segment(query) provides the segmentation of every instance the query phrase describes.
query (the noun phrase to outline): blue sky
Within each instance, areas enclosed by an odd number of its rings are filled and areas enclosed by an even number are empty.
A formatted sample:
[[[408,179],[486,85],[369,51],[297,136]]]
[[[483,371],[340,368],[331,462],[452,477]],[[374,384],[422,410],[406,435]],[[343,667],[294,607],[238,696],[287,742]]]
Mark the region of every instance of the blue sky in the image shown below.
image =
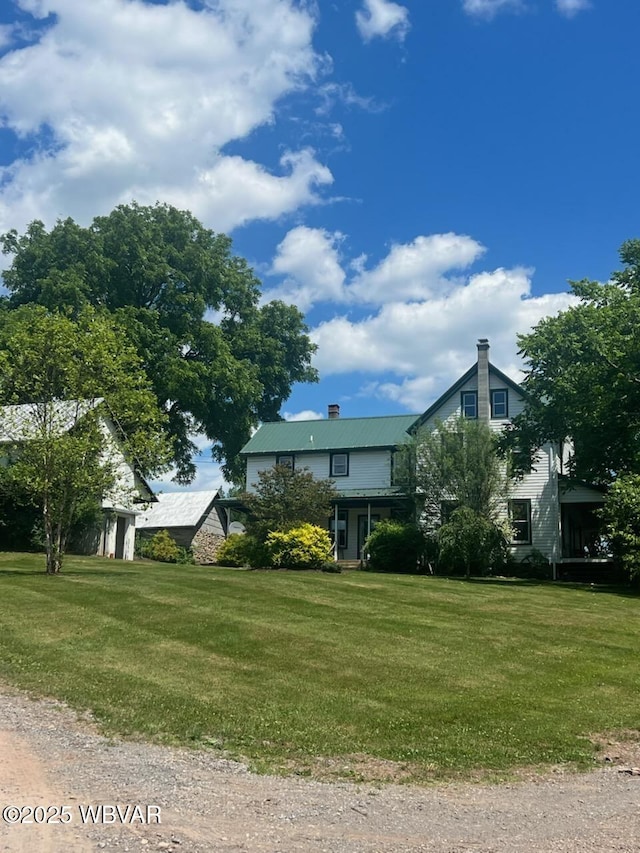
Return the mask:
[[[329,402],[340,402],[343,417],[423,410],[474,361],[476,338],[489,337],[493,363],[519,379],[516,335],[570,304],[566,279],[605,278],[617,267],[620,242],[639,235],[638,118],[640,5],[634,0],[357,0],[196,0],[168,3],[137,0],[4,0],[0,9],[0,230],[23,229],[34,217],[51,224],[68,215],[85,224],[124,201],[167,202],[192,210],[207,226],[229,233],[264,283],[265,298],[282,297],[301,306],[318,347],[319,385],[297,387],[283,409],[287,417],[323,415]],[[206,445],[196,488],[219,483],[218,467],[206,461]]]

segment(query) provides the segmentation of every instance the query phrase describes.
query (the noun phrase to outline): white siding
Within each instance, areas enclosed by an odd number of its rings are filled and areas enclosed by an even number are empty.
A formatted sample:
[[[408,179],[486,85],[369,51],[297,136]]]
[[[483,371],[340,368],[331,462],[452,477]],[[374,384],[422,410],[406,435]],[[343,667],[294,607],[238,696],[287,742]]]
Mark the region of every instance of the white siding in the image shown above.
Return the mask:
[[[122,453],[120,441],[114,426],[108,419],[100,419],[100,427],[105,439],[103,455],[104,462],[113,466],[115,473],[115,481],[113,486],[105,496],[102,503],[103,508],[117,508],[130,510],[133,506],[134,498],[139,496],[136,486],[134,469]]]
[[[120,513],[112,513],[104,517],[102,533],[97,551],[97,555],[113,558],[117,556],[117,537],[118,519],[124,526],[125,534],[124,532],[123,550],[121,558],[124,560],[134,560],[135,530],[135,514],[131,513]]]
[[[551,445],[547,444],[539,451],[533,470],[512,488],[510,497],[514,499],[531,499],[532,533],[532,541],[530,545],[514,545],[512,550],[516,558],[520,559],[527,555],[533,548],[540,550],[552,562],[560,559],[559,540],[559,517],[557,455]]]
[[[604,494],[597,490],[581,484],[577,484],[565,489],[560,486],[560,503],[604,503]]]
[[[470,379],[453,394],[428,421],[427,426],[431,425],[436,419],[445,422],[449,422],[461,417],[461,396],[466,391],[478,391],[477,375],[473,375]],[[491,419],[490,425],[493,430],[499,431],[514,417],[522,411],[524,404],[524,397],[512,388],[507,386],[501,379],[490,370],[490,379],[489,383],[490,393],[495,390],[506,390],[508,395],[508,407],[509,419]]]
[[[218,509],[214,505],[201,524],[199,529],[206,531],[206,532],[224,536],[224,529],[223,524],[219,515]]]
[[[391,452],[387,450],[355,450],[349,452],[349,475],[334,478],[338,490],[382,489],[389,488],[391,484]],[[318,480],[330,478],[330,453],[295,454],[295,469],[308,468]],[[249,457],[247,461],[247,491],[253,491],[258,481],[258,473],[275,465],[276,455]]]
[[[368,451],[354,451],[350,452],[349,469],[349,476],[335,478],[336,487],[341,490],[382,489],[391,487],[391,452],[387,450],[372,450]]]
[[[275,455],[267,455],[263,456],[253,456],[247,458],[246,485],[247,492],[253,492],[259,480],[258,475],[260,471],[267,470],[275,465]]]
[[[509,388],[508,408],[509,412],[509,418],[511,419],[518,415],[523,411],[525,402],[523,396],[516,393],[513,389]],[[498,385],[494,386],[492,384],[492,388],[498,388]]]

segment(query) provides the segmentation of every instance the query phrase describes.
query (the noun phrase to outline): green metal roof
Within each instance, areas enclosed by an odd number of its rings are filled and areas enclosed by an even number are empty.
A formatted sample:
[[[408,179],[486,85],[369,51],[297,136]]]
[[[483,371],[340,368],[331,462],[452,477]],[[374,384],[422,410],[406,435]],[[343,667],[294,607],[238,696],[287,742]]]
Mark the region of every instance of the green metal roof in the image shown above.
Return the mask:
[[[341,418],[307,421],[264,423],[240,452],[244,455],[260,455],[291,452],[345,450],[367,448],[395,447],[408,439],[408,431],[418,419],[419,415],[399,415],[391,416],[360,418]]]

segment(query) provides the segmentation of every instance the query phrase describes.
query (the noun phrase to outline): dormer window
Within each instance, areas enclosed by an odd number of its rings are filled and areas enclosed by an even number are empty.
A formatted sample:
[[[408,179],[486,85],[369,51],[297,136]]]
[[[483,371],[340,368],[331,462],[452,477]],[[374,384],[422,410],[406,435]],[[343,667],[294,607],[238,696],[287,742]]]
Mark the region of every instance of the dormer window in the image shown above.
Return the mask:
[[[330,472],[330,477],[339,477],[348,476],[349,472],[349,453],[331,453]]]
[[[491,391],[491,419],[508,419],[508,393],[507,389],[496,389]]]
[[[461,409],[463,417],[470,419],[477,419],[478,415],[477,395],[477,391],[464,391],[461,395]]]
[[[290,454],[281,454],[276,457],[276,465],[278,465],[290,468],[292,470],[294,470],[295,459],[294,455]]]

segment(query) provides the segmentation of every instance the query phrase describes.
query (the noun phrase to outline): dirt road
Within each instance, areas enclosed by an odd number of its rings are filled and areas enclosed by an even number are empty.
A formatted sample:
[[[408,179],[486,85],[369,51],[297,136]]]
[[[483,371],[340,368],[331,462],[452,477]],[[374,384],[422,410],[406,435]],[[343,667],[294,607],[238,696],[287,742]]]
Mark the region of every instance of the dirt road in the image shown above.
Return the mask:
[[[100,850],[172,850],[188,853],[211,851],[255,853],[404,853],[422,851],[437,853],[590,853],[594,851],[640,851],[640,777],[620,771],[640,764],[640,746],[609,748],[614,761],[584,776],[558,771],[523,782],[500,786],[459,784],[427,788],[393,785],[383,787],[257,776],[238,764],[217,759],[206,753],[128,742],[109,741],[58,702],[32,700],[7,688],[0,688],[0,805],[6,820],[0,819],[0,852],[8,853],[75,853]],[[42,824],[44,816],[64,822]]]

